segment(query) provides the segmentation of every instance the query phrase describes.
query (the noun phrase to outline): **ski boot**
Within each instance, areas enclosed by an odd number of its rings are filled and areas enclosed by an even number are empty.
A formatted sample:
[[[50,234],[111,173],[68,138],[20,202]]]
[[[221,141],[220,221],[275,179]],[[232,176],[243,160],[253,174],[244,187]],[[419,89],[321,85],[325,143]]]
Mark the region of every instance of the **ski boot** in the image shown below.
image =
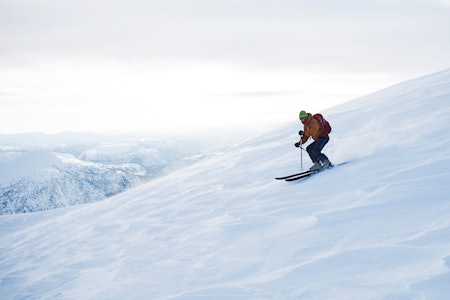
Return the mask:
[[[334,167],[333,166],[333,165],[328,159],[324,161],[322,167],[323,170],[330,168]]]
[[[310,167],[309,171],[319,171],[322,167],[320,163],[321,162],[316,162]]]

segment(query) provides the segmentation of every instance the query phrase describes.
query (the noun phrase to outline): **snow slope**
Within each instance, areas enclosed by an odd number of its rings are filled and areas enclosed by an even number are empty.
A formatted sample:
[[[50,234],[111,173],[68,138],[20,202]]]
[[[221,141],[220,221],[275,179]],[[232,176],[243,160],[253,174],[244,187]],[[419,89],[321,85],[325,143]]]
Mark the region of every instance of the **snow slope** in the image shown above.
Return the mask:
[[[350,162],[300,182],[275,181],[273,177],[299,171],[301,154],[293,145],[298,139],[299,122],[293,122],[277,130],[245,142],[222,154],[195,164],[103,201],[80,206],[22,215],[5,215],[0,217],[0,295],[6,299],[449,299],[450,293],[450,117],[450,70],[400,84],[324,112],[335,130],[325,151],[335,163]]]

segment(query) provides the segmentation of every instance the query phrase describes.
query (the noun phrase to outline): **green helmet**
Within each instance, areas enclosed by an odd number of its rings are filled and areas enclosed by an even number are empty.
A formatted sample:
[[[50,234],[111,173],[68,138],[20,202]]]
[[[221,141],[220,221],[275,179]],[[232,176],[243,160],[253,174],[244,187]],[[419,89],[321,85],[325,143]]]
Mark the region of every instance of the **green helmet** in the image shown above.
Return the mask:
[[[299,119],[302,120],[308,117],[308,113],[307,115],[306,111],[302,110],[299,114]]]

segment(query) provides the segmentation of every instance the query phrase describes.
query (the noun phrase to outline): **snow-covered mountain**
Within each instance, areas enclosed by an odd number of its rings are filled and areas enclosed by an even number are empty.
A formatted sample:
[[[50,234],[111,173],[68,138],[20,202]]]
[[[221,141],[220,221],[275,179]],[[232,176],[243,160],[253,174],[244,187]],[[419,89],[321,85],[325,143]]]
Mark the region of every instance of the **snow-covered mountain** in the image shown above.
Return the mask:
[[[293,122],[279,129],[243,143],[222,154],[206,159],[100,202],[36,213],[0,216],[0,295],[5,299],[431,299],[448,299],[450,295],[450,151],[450,69],[442,72],[400,84],[323,112],[333,127],[332,139],[324,150],[334,163],[350,162],[299,182],[275,181],[274,177],[300,171],[300,151],[292,145],[298,140],[299,122]],[[307,103],[299,103],[299,109],[307,109]],[[305,168],[310,164],[303,155]]]
[[[170,171],[192,163],[206,155],[202,150],[198,142],[188,141],[178,141],[167,139],[154,139],[139,137],[122,137],[91,135],[83,137],[79,134],[72,133],[54,136],[37,134],[0,135],[0,214],[32,212],[98,201],[117,194]]]
[[[20,153],[0,153],[0,159],[2,167],[0,175],[3,179],[0,188],[0,214],[31,212],[97,201],[116,194],[144,182],[149,178],[145,169],[138,164],[104,164],[82,161],[69,154],[56,153],[39,151]]]

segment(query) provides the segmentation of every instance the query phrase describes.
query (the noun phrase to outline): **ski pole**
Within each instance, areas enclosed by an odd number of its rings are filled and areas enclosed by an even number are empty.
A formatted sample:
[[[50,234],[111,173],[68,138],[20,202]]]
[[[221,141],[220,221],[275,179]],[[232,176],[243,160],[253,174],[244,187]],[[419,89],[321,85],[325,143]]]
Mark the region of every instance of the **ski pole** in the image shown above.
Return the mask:
[[[302,147],[302,139],[300,139],[300,146],[301,160],[301,173],[303,171],[303,167],[302,156],[303,151],[301,150],[303,150]]]
[[[300,137],[300,141],[299,142],[300,146],[299,149],[300,147],[301,159],[301,172],[303,172],[303,163],[302,156],[303,152],[302,149],[303,151],[302,144],[302,140],[304,133],[303,129],[302,131],[301,129],[299,132]]]

